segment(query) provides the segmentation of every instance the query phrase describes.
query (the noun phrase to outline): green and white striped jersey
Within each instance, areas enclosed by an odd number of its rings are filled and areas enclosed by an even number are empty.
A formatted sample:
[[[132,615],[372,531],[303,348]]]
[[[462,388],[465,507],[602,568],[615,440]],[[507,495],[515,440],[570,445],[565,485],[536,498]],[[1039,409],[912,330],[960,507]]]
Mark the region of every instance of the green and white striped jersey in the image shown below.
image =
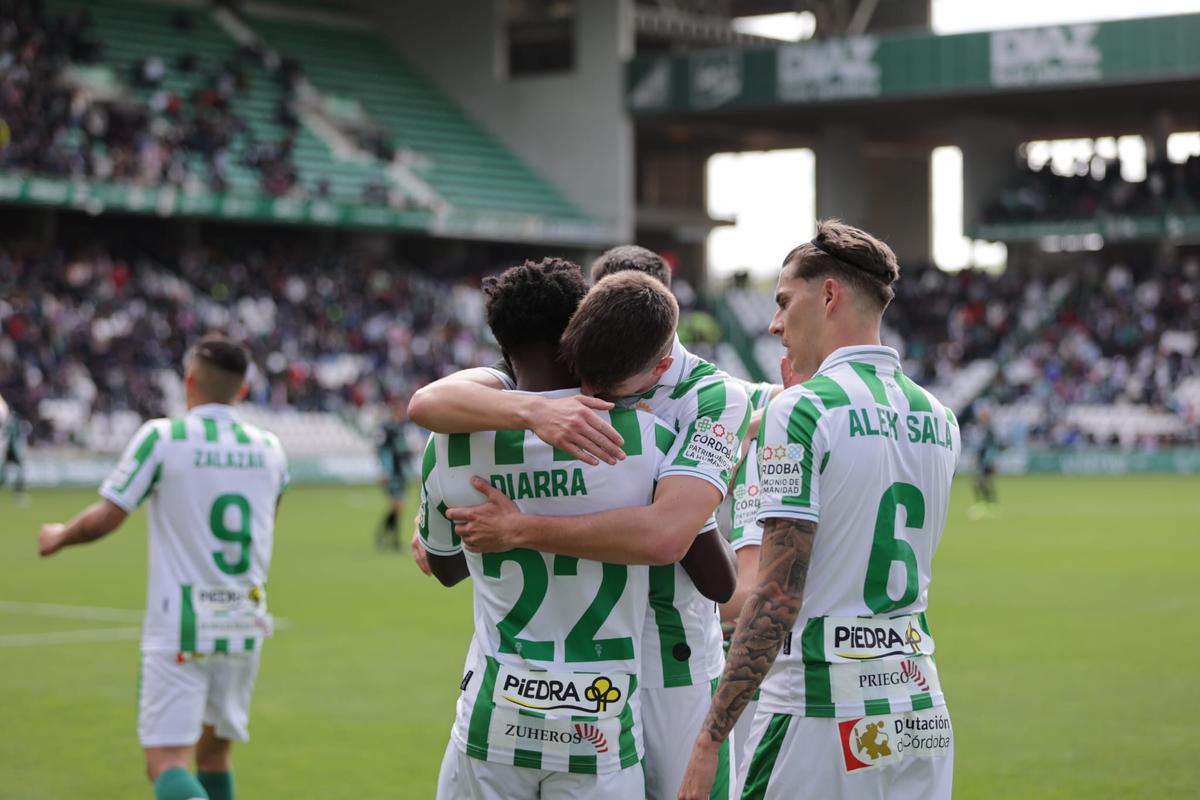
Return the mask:
[[[959,429],[953,413],[902,373],[896,351],[883,346],[856,346],[833,351],[810,380],[786,390],[770,404],[760,431],[758,461],[762,492],[758,522],[781,518],[818,522],[801,610],[793,629],[761,688],[761,711],[819,717],[876,715],[945,705],[933,655],[935,645],[925,618],[933,556],[944,529],[952,479],[961,449]]]
[[[251,651],[271,630],[264,592],[272,554],[276,507],[288,481],[286,458],[276,436],[241,421],[230,405],[208,404],[194,407],[182,418],[150,420],[140,427],[116,467],[100,487],[100,494],[129,513],[148,500],[148,592],[142,640],[142,651],[190,653]]]
[[[729,491],[717,512],[717,520],[720,531],[736,550],[748,545],[761,546],[762,530],[757,522],[760,494],[757,466],[757,441],[751,441],[746,454],[738,465]],[[783,387],[776,384],[741,381],[748,395],[751,412],[765,409],[769,402],[772,392]]]
[[[475,628],[452,735],[454,743],[470,756],[494,762],[538,769],[596,774],[632,767],[641,757],[642,747],[638,707],[639,665],[649,594],[647,566],[618,565],[520,549],[495,554],[464,553],[474,585]],[[485,477],[527,513],[554,516],[575,515],[649,504],[676,436],[649,414],[618,408],[606,413],[624,439],[625,461],[591,466],[551,447],[526,430],[432,436],[424,454],[419,531],[428,552],[447,557],[463,550],[445,513],[449,507],[475,505],[482,499],[469,483],[473,474]],[[578,391],[545,392],[547,397],[567,397]]]
[[[652,413],[678,433],[662,476],[681,475],[701,478],[716,486],[724,497],[751,413],[742,383],[686,350],[676,337],[672,352],[673,363],[657,387],[634,400],[636,408]],[[647,619],[646,641],[647,653],[643,663],[642,682],[646,688],[677,687],[705,683],[720,675],[723,664],[722,636],[717,605],[701,595],[682,566],[676,565],[650,567],[651,613]],[[715,517],[703,530],[716,528]]]

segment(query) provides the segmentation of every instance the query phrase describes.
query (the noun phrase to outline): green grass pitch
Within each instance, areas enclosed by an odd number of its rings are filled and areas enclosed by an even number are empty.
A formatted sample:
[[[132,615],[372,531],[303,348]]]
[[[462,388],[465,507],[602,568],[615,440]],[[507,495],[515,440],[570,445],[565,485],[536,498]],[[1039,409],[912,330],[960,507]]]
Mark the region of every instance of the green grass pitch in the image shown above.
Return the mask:
[[[956,728],[956,798],[1153,798],[1195,796],[1200,786],[1197,746],[1200,700],[1200,480],[1182,477],[1090,478],[1009,478],[1000,482],[1001,514],[997,519],[968,522],[969,486],[958,482],[948,529],[936,560],[929,618],[938,642],[939,664]],[[376,488],[294,488],[281,508],[270,587],[272,610],[287,624],[266,647],[252,714],[252,742],[234,750],[239,796],[245,798],[429,798],[448,733],[471,625],[470,585],[447,591],[419,574],[406,554],[378,554],[370,541],[385,500]],[[81,491],[42,491],[23,509],[5,492],[0,499],[0,798],[149,797],[135,732],[137,663],[136,614],[99,619],[63,617],[29,603],[139,610],[145,583],[145,514],[140,512],[110,539],[39,562],[34,547],[38,522],[65,519],[95,495]]]

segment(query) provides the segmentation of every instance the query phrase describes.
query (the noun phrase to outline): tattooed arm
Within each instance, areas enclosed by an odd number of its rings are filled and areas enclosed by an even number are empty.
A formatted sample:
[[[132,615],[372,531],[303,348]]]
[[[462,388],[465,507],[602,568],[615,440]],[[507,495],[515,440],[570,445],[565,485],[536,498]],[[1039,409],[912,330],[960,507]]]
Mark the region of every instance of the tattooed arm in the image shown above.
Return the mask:
[[[774,518],[767,521],[764,529],[757,583],[742,609],[723,673],[702,730],[695,744],[687,771],[679,792],[680,800],[707,798],[713,781],[718,751],[775,660],[784,638],[793,627],[801,606],[817,523],[811,521]]]

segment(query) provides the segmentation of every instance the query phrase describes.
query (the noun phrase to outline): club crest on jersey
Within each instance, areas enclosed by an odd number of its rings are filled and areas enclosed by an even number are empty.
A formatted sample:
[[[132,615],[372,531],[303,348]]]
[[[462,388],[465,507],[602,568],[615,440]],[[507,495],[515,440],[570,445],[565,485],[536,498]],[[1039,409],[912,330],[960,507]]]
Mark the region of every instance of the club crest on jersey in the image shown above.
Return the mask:
[[[590,674],[563,674],[503,669],[497,680],[496,699],[506,705],[543,712],[568,712],[595,715],[601,718],[613,716],[624,707],[628,692],[628,676],[610,676]]]
[[[730,430],[722,423],[707,417],[701,417],[696,421],[694,432],[683,455],[684,458],[713,465],[724,471],[732,468],[740,441],[736,431]]]

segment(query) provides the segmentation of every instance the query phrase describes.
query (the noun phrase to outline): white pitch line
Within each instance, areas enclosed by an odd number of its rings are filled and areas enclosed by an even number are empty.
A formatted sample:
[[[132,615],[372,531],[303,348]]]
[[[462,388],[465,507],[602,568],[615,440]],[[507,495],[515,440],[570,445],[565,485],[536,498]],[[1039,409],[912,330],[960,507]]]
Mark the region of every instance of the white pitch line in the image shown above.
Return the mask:
[[[126,641],[139,639],[141,635],[141,628],[103,628],[103,629],[0,635],[0,648],[7,647],[64,644],[76,643]]]
[[[37,616],[70,619],[82,619],[121,622],[140,622],[144,615],[144,611],[125,609],[13,601],[0,601],[0,613],[9,613],[27,616]]]

